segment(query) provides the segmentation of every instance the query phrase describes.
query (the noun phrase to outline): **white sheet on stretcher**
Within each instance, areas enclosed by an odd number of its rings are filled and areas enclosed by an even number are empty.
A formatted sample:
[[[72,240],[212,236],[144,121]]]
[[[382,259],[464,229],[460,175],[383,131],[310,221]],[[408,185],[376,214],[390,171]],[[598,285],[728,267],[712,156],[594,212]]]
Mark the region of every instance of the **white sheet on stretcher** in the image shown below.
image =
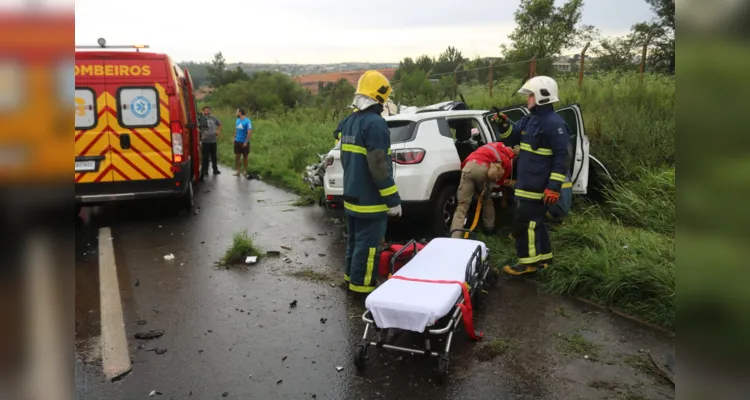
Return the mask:
[[[440,284],[389,279],[370,294],[365,301],[366,308],[371,312],[378,327],[383,328],[394,328],[422,332],[448,313],[462,294],[462,288],[457,284]],[[435,238],[394,275],[420,279],[457,281],[464,282],[467,264],[478,245],[482,247],[482,260],[487,258],[487,249],[484,243],[480,241],[465,239]]]

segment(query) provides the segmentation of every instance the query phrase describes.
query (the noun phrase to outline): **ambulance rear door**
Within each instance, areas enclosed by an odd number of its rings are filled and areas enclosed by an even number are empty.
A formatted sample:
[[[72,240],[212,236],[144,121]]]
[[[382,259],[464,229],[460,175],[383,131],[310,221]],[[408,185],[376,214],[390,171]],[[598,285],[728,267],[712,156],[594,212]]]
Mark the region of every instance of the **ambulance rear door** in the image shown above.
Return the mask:
[[[95,74],[95,71],[102,70],[104,62],[100,60],[77,60],[75,70],[75,126],[74,130],[75,150],[75,183],[111,182],[113,178],[112,173],[112,157],[110,151],[110,133],[111,120],[115,119],[114,110],[107,107],[107,95],[104,76]]]
[[[105,63],[105,70],[111,72],[106,82],[107,98],[107,105],[116,111],[110,121],[110,137],[112,150],[113,182],[172,179],[174,175],[172,168],[173,161],[168,98],[166,91],[168,72],[165,59],[136,59],[131,60],[123,59],[108,59]]]

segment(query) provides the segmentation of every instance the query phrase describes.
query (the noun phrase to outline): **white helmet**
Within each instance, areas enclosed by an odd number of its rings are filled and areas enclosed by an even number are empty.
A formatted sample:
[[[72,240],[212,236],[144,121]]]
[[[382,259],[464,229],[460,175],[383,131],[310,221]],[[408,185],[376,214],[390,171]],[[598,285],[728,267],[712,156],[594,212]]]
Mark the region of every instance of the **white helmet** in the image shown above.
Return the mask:
[[[518,93],[528,96],[528,95],[533,94],[535,98],[536,105],[542,105],[554,103],[559,101],[558,94],[558,86],[555,80],[547,76],[537,76],[526,81]]]

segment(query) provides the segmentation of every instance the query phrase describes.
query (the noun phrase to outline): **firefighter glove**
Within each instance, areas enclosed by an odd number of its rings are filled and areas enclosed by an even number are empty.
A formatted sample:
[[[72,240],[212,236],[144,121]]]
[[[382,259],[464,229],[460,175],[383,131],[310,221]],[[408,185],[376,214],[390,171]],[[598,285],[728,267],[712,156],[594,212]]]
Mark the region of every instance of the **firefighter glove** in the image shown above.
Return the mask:
[[[401,217],[402,213],[402,208],[400,204],[396,206],[391,208],[387,211],[387,215],[393,217]]]
[[[545,189],[544,194],[544,204],[549,206],[555,204],[559,199],[560,194],[557,192],[550,189]]]

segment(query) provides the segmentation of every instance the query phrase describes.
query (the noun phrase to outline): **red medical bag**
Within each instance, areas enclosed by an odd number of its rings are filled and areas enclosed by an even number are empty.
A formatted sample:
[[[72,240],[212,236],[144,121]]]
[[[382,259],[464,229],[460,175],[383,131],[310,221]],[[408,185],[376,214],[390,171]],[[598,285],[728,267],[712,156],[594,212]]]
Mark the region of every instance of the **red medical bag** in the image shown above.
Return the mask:
[[[378,274],[383,277],[388,277],[391,272],[391,267],[390,263],[393,256],[405,246],[404,244],[386,244],[384,249],[380,254]],[[411,244],[399,255],[394,264],[394,273],[398,271],[404,265],[413,257],[415,249],[415,245]],[[426,246],[427,242],[416,242],[416,250],[420,251]]]

